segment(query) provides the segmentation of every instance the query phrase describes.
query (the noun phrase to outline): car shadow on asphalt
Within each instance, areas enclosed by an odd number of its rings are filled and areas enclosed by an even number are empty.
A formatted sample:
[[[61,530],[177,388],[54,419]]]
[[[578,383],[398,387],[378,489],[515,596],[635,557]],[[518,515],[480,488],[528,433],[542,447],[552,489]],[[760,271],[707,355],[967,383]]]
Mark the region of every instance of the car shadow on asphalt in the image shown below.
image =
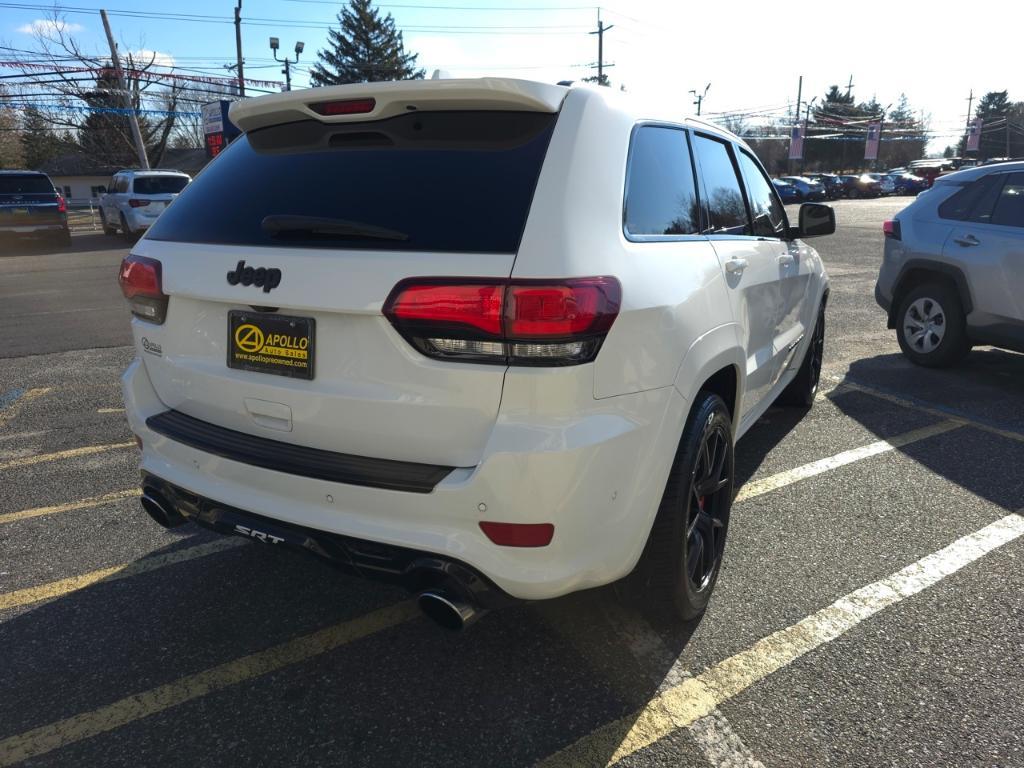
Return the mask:
[[[108,236],[100,232],[90,233],[72,235],[70,246],[57,245],[44,240],[20,240],[6,239],[0,242],[0,256],[19,256],[44,254],[51,255],[82,253],[122,248],[127,252],[133,243],[129,242],[120,236]]]
[[[938,476],[1008,511],[1015,512],[1024,508],[1024,443],[1024,355],[990,348],[974,349],[960,366],[943,369],[932,369],[915,366],[898,354],[881,355],[854,361],[842,382],[859,387],[882,406],[903,400],[903,410],[917,410],[937,422],[947,417],[969,421],[964,427],[903,446],[897,449]],[[876,423],[872,423],[870,411],[850,407],[848,398],[834,397],[832,402],[846,415],[885,439]]]
[[[320,765],[517,766],[534,764],[603,726],[610,751],[628,732],[636,712],[653,699],[695,628],[669,633],[656,632],[609,587],[495,612],[462,634],[447,633],[413,612],[412,618],[265,673],[244,663],[237,681],[164,709],[130,718],[108,735],[75,739],[42,757],[40,764],[195,766],[199,764]],[[119,702],[101,717],[132,710],[148,696],[134,696],[170,684],[202,688],[190,676],[388,609],[409,599],[404,591],[348,577],[314,558],[251,543],[123,579],[109,579],[25,609],[0,624],[6,671],[0,680],[0,740]],[[205,532],[182,540],[183,527],[169,544],[139,562],[210,538]],[[612,754],[599,747],[594,761],[603,765]]]

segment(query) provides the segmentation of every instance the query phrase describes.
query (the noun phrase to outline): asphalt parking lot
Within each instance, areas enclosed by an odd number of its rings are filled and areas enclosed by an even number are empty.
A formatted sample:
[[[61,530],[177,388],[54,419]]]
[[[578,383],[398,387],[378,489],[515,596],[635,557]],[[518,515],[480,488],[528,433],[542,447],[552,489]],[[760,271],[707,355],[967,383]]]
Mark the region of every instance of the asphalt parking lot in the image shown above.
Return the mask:
[[[1024,766],[1024,568],[1024,356],[980,347],[956,370],[916,369],[903,359],[872,294],[882,243],[881,223],[907,200],[838,201],[839,233],[816,242],[832,277],[822,395],[809,413],[773,408],[736,446],[740,480],[721,579],[707,614],[695,627],[672,627],[638,611],[608,588],[490,614],[464,634],[446,634],[419,615],[403,592],[343,577],[317,561],[187,527],[165,532],[138,508],[135,448],[121,409],[119,374],[131,358],[127,311],[114,280],[125,242],[95,234],[76,235],[67,252],[17,251],[0,257],[0,764],[95,766],[179,765],[510,766]]]

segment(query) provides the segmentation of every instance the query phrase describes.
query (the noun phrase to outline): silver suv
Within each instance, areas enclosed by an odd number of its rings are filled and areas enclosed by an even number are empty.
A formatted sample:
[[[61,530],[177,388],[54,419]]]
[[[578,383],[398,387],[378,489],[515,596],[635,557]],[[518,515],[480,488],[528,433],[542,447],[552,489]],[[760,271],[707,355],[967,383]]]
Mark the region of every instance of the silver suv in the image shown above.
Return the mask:
[[[875,291],[876,300],[889,314],[889,327],[896,329],[901,350],[914,363],[929,367],[950,366],[964,358],[973,345],[992,345],[1024,353],[1024,162],[1012,162],[963,170],[940,178],[892,220],[884,223],[885,242],[884,257]]]
[[[101,197],[100,212],[104,234],[113,235],[120,231],[126,238],[134,239],[146,231],[166,208],[191,181],[191,176],[177,170],[147,169],[118,171],[112,178],[106,194]]]

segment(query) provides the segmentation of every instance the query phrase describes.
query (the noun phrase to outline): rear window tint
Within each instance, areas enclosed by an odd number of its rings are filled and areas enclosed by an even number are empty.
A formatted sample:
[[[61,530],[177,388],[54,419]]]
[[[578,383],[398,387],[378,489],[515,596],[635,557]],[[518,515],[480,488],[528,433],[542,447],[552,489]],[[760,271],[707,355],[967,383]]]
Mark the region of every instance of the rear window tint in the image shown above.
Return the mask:
[[[53,194],[55,190],[48,177],[40,175],[25,175],[21,176],[5,175],[0,175],[0,194],[12,195],[19,194]]]
[[[694,150],[699,160],[705,190],[710,226],[707,234],[746,235],[751,234],[750,224],[742,189],[729,147],[725,142],[698,134],[694,139]]]
[[[939,217],[946,219],[985,222],[990,217],[1005,176],[998,174],[990,174],[965,185],[942,203],[938,209]]]
[[[181,176],[135,176],[133,183],[133,193],[138,194],[150,195],[163,194],[175,194],[181,192],[189,182],[188,178]]]
[[[518,248],[556,115],[513,112],[414,112],[385,120],[331,125],[309,120],[252,131],[231,143],[148,230],[147,239],[248,245],[391,250],[512,253]],[[265,217],[305,217],[342,222],[344,226],[309,231],[267,232],[262,225]],[[403,239],[358,236],[351,231],[373,232],[376,228],[404,235]]]
[[[642,126],[634,133],[630,154],[625,209],[625,225],[627,234],[639,236],[649,235],[658,236],[696,234],[700,228],[700,210],[697,200],[696,187],[686,134],[682,129],[654,126]]]
[[[992,215],[991,223],[998,225],[1020,227],[1024,227],[1024,173],[1015,173],[1010,175],[1002,189]]]

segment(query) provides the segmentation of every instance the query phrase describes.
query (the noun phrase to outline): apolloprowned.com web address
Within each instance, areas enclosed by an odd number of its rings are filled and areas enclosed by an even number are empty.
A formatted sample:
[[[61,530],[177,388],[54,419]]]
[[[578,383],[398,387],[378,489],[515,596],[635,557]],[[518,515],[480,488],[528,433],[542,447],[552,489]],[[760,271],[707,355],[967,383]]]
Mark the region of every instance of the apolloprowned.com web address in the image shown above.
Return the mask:
[[[283,366],[308,368],[308,363],[305,361],[286,358],[269,357],[264,355],[254,354],[235,353],[236,360],[258,363],[264,363]]]

